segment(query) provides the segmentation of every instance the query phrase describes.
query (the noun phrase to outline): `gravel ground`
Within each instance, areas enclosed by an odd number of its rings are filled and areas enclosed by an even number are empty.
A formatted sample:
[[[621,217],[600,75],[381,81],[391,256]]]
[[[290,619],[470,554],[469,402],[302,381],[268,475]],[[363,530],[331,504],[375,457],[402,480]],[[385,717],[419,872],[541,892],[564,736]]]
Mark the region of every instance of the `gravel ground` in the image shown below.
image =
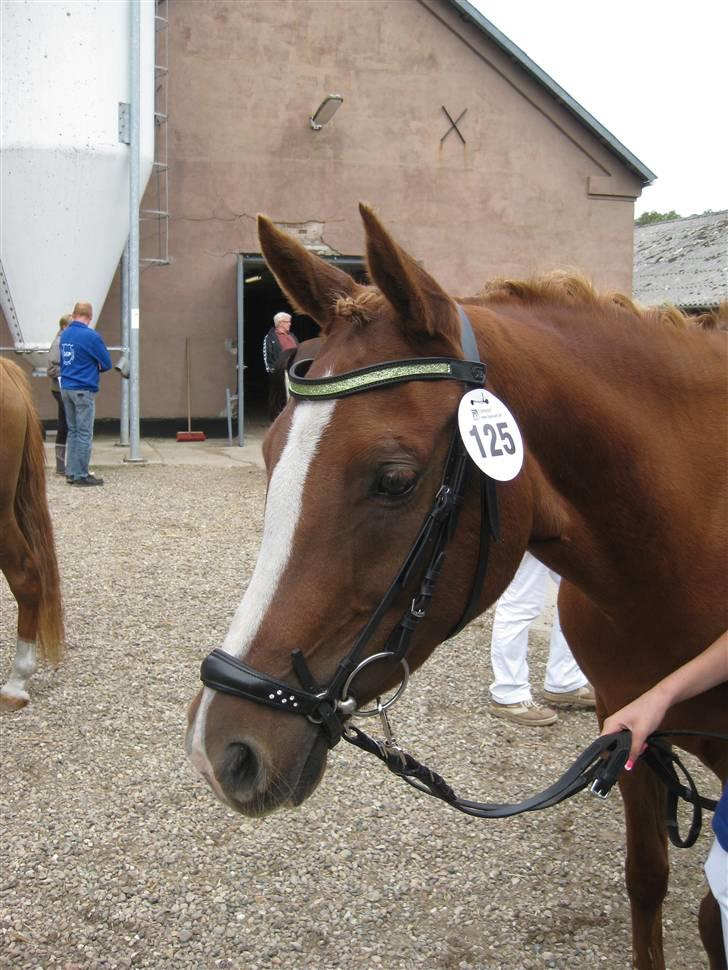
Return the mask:
[[[218,803],[185,759],[183,745],[186,706],[197,688],[198,662],[221,640],[253,567],[260,536],[265,477],[258,469],[134,466],[105,470],[105,489],[73,490],[53,476],[49,484],[65,592],[69,653],[60,670],[43,669],[33,682],[33,702],[25,711],[0,718],[3,784],[0,788],[0,966],[31,968],[269,968],[370,970],[628,967],[630,923],[622,885],[624,839],[619,795],[602,802],[585,794],[546,812],[498,822],[470,819],[412,791],[365,754],[342,743],[332,754],[324,782],[304,807],[256,821],[240,818]],[[514,801],[551,783],[597,733],[590,712],[565,712],[554,727],[524,730],[494,719],[485,711],[490,615],[438,650],[394,709],[393,724],[404,747],[440,771],[463,796]],[[673,853],[673,876],[666,908],[666,951],[669,970],[693,970],[706,965],[695,922],[710,834],[705,829],[695,849]],[[0,587],[0,629],[5,669],[14,635],[15,606],[3,582]],[[546,641],[536,635],[532,650],[533,683],[542,683]]]

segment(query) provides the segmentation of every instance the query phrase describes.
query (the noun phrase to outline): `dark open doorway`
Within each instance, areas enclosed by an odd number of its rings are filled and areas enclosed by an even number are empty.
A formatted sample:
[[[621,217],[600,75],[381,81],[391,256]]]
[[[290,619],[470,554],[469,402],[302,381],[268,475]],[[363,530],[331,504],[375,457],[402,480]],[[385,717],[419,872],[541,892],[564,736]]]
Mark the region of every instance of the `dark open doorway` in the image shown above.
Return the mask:
[[[238,265],[241,278],[238,282],[238,329],[243,335],[243,388],[244,414],[252,418],[265,418],[267,414],[268,382],[263,360],[262,349],[264,337],[273,323],[273,316],[282,309],[293,315],[292,329],[300,342],[318,335],[319,327],[310,317],[294,312],[260,254],[254,253],[240,254]],[[361,256],[322,256],[362,283],[367,281],[364,262]]]

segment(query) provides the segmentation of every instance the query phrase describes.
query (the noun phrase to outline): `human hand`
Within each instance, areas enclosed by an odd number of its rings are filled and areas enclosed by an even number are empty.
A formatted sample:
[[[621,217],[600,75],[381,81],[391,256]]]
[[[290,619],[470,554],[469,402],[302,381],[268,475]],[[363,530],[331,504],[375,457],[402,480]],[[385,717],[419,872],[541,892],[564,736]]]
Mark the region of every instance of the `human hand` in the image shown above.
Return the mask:
[[[607,718],[603,724],[602,735],[616,733],[624,729],[632,731],[632,742],[628,759],[625,765],[625,770],[631,770],[635,762],[645,748],[646,739],[661,723],[669,706],[669,702],[658,689],[653,688]]]

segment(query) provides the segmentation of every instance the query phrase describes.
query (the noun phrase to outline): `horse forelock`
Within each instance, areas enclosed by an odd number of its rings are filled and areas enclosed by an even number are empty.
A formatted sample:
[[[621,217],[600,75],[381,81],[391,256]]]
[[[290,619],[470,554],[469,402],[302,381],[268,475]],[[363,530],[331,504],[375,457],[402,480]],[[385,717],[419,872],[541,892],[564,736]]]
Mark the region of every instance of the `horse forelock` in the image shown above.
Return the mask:
[[[363,328],[369,324],[379,315],[386,305],[385,299],[379,291],[371,287],[361,288],[357,294],[351,295],[342,294],[336,297],[333,306],[336,316],[351,323],[355,327]]]

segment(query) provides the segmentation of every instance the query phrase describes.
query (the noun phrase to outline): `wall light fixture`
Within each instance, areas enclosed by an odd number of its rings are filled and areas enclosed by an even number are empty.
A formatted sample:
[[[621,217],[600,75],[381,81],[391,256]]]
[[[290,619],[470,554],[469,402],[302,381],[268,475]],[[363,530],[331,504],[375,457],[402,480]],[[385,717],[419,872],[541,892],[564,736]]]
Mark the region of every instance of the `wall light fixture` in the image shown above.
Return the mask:
[[[329,122],[340,106],[343,101],[343,97],[336,94],[330,94],[320,104],[314,113],[309,119],[310,126],[313,130],[318,131]]]

